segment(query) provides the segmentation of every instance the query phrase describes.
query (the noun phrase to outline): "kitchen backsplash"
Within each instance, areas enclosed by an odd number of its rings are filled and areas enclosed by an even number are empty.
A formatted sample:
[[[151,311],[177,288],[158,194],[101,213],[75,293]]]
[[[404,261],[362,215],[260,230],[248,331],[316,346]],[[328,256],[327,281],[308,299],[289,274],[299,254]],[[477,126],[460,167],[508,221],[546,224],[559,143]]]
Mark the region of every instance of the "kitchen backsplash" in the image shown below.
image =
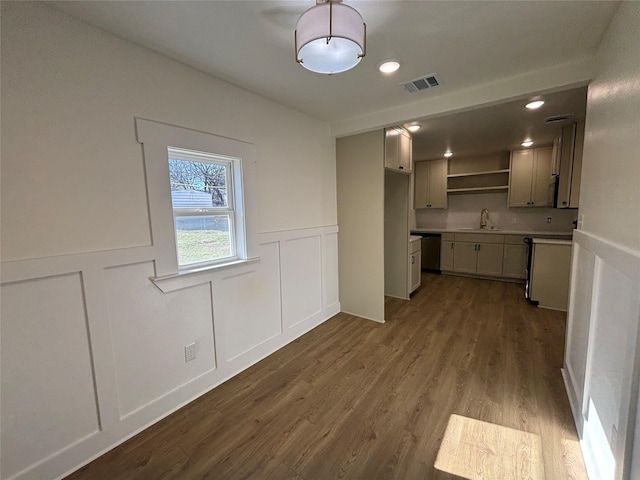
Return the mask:
[[[478,227],[480,222],[480,214],[483,207],[489,210],[489,220],[488,225],[505,230],[530,231],[554,231],[569,232],[573,230],[573,222],[577,217],[578,209],[530,208],[507,208],[507,193],[489,193],[486,194],[448,195],[448,209],[421,209],[415,210],[415,223],[410,227],[452,229]],[[547,217],[551,217],[551,223],[547,223]]]

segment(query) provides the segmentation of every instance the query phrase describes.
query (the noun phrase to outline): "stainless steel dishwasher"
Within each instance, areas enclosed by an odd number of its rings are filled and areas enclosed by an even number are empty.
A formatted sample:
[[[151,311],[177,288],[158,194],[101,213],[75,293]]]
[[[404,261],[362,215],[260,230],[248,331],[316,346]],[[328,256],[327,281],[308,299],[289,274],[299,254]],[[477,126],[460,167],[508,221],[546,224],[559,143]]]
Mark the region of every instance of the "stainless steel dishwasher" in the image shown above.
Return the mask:
[[[428,271],[440,273],[440,258],[441,236],[440,234],[433,234],[421,233],[422,238],[421,245],[421,254],[422,258],[421,263],[421,269],[424,271]]]

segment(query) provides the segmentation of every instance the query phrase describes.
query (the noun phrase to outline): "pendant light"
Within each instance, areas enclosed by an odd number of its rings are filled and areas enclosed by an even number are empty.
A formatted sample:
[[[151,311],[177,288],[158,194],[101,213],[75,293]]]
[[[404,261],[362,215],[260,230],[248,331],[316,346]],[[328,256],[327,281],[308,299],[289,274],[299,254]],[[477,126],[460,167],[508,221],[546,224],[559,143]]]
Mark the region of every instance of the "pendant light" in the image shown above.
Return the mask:
[[[301,15],[296,25],[295,36],[296,61],[305,68],[316,73],[331,74],[343,72],[355,67],[366,54],[366,25],[358,11],[339,0],[316,0],[316,4]]]

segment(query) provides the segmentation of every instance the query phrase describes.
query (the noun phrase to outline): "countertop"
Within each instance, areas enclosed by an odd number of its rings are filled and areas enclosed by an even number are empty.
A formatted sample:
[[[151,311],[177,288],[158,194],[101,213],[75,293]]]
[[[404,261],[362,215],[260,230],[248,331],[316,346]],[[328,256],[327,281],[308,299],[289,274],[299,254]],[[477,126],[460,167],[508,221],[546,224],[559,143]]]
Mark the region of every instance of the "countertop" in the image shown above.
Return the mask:
[[[470,233],[491,234],[514,235],[524,235],[534,237],[572,237],[573,233],[572,231],[566,232],[544,231],[533,231],[511,230],[504,229],[486,230],[473,229],[447,228],[442,229],[432,228],[416,228],[411,230],[411,234],[432,233]]]

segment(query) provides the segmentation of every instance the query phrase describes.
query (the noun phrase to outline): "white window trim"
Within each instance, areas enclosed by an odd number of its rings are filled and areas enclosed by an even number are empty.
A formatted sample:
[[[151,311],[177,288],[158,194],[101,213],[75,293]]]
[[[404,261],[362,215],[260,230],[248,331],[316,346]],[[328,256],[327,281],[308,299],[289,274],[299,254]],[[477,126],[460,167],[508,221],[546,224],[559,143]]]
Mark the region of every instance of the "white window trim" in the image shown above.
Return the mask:
[[[142,144],[145,164],[145,172],[152,242],[155,253],[155,277],[151,279],[162,289],[159,283],[170,280],[171,285],[180,285],[174,278],[194,275],[206,282],[206,273],[239,265],[259,259],[257,220],[256,148],[253,144],[194,130],[170,125],[144,119],[135,118],[137,141]],[[168,154],[169,147],[202,152],[209,152],[234,159],[233,165],[235,180],[234,204],[236,212],[236,258],[229,261],[207,265],[196,265],[192,268],[179,269],[178,264],[172,201],[170,188]]]

